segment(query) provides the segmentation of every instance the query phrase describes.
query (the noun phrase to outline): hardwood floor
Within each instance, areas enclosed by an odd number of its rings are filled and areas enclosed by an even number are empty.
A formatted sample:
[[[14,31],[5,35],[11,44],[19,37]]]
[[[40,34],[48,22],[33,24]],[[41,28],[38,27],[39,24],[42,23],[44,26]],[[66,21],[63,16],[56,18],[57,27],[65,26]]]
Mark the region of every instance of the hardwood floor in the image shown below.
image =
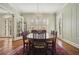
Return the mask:
[[[23,44],[23,43],[22,39],[16,41],[12,41],[12,39],[10,38],[0,38],[0,53],[1,55],[5,55],[6,54],[19,47]],[[65,42],[61,40],[57,39],[57,43],[62,47],[71,55],[79,55],[79,49],[76,48]]]
[[[79,49],[65,42],[61,40],[63,42],[63,46],[68,53],[72,55],[74,54],[75,55],[79,55]]]
[[[22,45],[23,45],[23,43],[22,39],[14,41],[12,43],[12,49],[15,49]]]
[[[7,52],[11,52],[12,48],[12,38],[0,38],[0,54],[3,55],[9,53]]]

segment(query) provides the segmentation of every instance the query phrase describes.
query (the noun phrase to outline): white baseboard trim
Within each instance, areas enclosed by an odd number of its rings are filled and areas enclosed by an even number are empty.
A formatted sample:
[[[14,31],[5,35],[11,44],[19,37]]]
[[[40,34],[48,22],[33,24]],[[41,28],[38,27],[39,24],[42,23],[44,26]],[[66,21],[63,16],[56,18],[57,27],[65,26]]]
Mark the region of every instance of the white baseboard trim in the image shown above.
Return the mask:
[[[17,41],[19,39],[22,39],[22,36],[18,37],[16,37]]]
[[[23,39],[21,35],[20,37],[17,37],[12,40],[14,41],[18,40]]]
[[[60,39],[62,40],[75,47],[79,49],[79,44],[77,44],[75,43],[65,39]]]

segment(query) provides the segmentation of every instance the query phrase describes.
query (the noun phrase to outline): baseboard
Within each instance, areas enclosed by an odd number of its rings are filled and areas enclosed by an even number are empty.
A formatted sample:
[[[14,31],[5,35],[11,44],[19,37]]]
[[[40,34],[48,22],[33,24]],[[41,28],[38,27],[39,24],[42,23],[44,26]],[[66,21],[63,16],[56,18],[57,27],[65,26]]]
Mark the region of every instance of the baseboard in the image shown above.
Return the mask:
[[[22,36],[18,37],[17,37],[12,40],[15,41],[22,39]]]
[[[71,41],[64,39],[60,39],[63,41],[79,49],[79,44],[77,44]]]
[[[15,38],[17,39],[22,39],[22,36],[18,37]]]
[[[14,38],[12,37],[0,37],[1,38]]]

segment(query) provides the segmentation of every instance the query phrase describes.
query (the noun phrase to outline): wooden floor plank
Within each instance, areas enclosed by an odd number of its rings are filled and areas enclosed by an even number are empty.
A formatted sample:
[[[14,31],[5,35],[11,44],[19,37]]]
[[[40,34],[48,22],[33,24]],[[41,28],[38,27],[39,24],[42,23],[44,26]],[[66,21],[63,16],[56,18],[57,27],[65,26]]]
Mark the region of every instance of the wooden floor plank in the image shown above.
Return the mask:
[[[9,41],[10,39],[6,39],[6,42],[5,39],[4,40],[0,40],[0,54],[7,54],[8,52],[11,52],[11,50],[13,50],[21,46],[21,45],[23,45],[23,42],[22,39],[16,41],[12,41],[12,45],[10,45],[11,41]],[[58,38],[57,43],[59,43],[59,45],[61,45],[63,48],[65,48],[65,49],[69,54],[71,54],[71,55],[79,55],[79,49],[72,46],[73,46],[61,40],[59,40]],[[5,47],[5,48],[2,48],[2,47]],[[5,44],[5,43],[7,43]],[[1,39],[1,38],[0,38]],[[2,49],[1,48],[2,48]]]

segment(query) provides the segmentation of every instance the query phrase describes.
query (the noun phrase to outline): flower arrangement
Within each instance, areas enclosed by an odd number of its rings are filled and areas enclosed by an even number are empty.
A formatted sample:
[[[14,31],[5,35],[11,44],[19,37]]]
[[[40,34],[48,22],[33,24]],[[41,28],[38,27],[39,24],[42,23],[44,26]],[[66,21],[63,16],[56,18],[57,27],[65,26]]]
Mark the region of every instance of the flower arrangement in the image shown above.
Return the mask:
[[[25,31],[20,34],[23,36],[25,36],[29,34],[29,32],[27,31]]]

